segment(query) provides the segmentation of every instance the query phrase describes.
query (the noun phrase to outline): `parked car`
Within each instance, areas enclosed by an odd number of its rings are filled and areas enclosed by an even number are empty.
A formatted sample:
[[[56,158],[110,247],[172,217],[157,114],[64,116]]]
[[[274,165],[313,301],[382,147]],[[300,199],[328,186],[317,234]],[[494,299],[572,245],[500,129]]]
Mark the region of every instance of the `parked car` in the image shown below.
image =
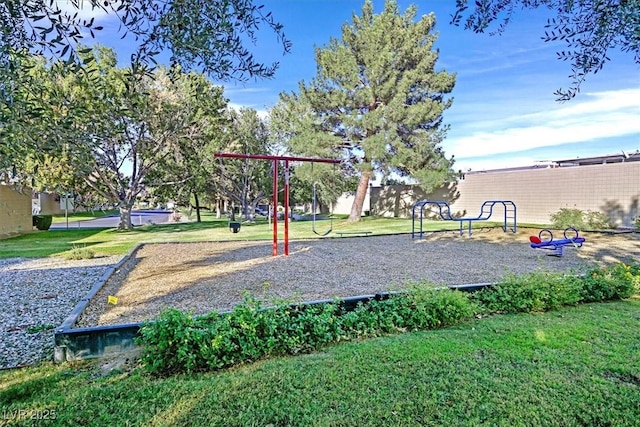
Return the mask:
[[[268,216],[269,214],[268,210],[263,209],[258,207],[259,208],[255,208],[255,214],[264,216]]]
[[[301,220],[303,216],[297,213],[291,213],[289,217],[291,221]],[[278,220],[283,220],[284,218],[284,212],[278,212],[277,216]]]

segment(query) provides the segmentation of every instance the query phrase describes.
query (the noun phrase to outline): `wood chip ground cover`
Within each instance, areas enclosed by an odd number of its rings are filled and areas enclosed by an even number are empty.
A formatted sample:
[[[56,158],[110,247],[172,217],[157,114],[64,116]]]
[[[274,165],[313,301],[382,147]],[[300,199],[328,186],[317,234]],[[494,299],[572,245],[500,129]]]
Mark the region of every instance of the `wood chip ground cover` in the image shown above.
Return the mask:
[[[497,281],[509,273],[520,274],[541,270],[579,274],[595,263],[607,264],[640,260],[640,235],[633,233],[613,235],[598,233],[585,233],[587,240],[582,248],[567,247],[562,258],[547,256],[548,252],[529,248],[528,237],[539,231],[522,229],[515,233],[503,233],[501,229],[474,230],[473,236],[459,236],[457,232],[427,233],[423,239],[412,239],[410,235],[398,235],[290,241],[290,256],[271,257],[272,241],[245,241],[150,244],[142,246],[126,264],[110,278],[86,309],[78,326],[88,326],[139,322],[151,319],[167,308],[175,308],[196,314],[230,310],[248,293],[268,304],[283,300],[298,302],[368,294],[404,289],[412,283],[425,281],[438,285],[454,285]],[[108,294],[119,298],[116,305],[106,303]]]

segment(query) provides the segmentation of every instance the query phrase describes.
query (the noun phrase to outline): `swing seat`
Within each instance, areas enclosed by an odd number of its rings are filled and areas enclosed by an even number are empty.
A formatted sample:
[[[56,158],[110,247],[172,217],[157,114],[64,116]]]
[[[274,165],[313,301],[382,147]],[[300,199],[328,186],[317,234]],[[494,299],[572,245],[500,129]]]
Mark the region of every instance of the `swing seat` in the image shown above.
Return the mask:
[[[361,236],[368,237],[368,236],[373,233],[370,231],[344,231],[340,232],[335,232],[341,237],[345,236],[343,235]]]

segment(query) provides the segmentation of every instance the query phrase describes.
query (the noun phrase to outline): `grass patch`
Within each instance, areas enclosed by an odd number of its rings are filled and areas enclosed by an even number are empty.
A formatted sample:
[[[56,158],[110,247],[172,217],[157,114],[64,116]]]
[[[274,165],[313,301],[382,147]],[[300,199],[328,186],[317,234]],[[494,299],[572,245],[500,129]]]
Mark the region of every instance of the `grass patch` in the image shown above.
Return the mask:
[[[74,246],[70,251],[64,253],[63,257],[68,260],[72,260],[91,259],[95,257],[95,251],[85,246]]]
[[[95,256],[124,255],[140,242],[185,242],[247,240],[269,240],[273,237],[272,225],[264,220],[243,224],[240,232],[236,234],[230,232],[227,219],[215,219],[213,215],[206,215],[202,223],[190,222],[140,226],[131,231],[118,231],[114,229],[84,229],[39,231],[0,241],[0,258],[19,257],[42,257],[63,255],[77,247],[87,247],[94,251]],[[379,218],[364,217],[362,222],[349,223],[345,220],[334,220],[332,227],[334,231],[371,231],[374,235],[411,233],[411,219]],[[292,221],[290,225],[289,239],[310,239],[319,237],[312,230],[311,221]],[[424,231],[457,230],[457,223],[442,221],[425,221],[423,225]],[[278,223],[280,238],[282,239],[283,222]],[[323,220],[320,228],[330,226],[328,220]],[[484,223],[484,228],[490,224]],[[333,237],[335,233],[328,236]]]
[[[55,328],[55,325],[49,324],[43,324],[41,325],[36,325],[28,327],[26,331],[29,334],[33,334],[45,331],[51,330]]]
[[[630,300],[611,303],[589,304],[541,314],[518,314],[488,317],[446,329],[379,338],[329,347],[322,352],[300,357],[280,357],[220,372],[154,378],[138,371],[103,371],[99,364],[55,365],[48,364],[0,373],[0,399],[5,414],[27,411],[55,411],[56,425],[193,425],[197,426],[308,425],[318,426],[341,425],[449,425],[466,426],[489,425],[575,426],[594,425],[635,426],[640,415],[638,400],[640,388],[640,300]],[[31,425],[31,419],[9,421],[16,425]]]
[[[554,273],[535,272],[521,276],[509,276],[493,286],[471,294],[458,291],[438,290],[428,283],[413,284],[408,291],[390,295],[386,298],[374,298],[347,310],[337,301],[332,303],[304,305],[281,304],[271,308],[263,308],[257,300],[249,296],[230,313],[220,314],[216,312],[198,317],[172,309],[164,311],[157,319],[144,323],[137,341],[142,348],[142,364],[149,372],[159,375],[213,370],[258,360],[267,357],[316,351],[328,345],[356,339],[410,331],[435,329],[461,323],[475,315],[491,315],[499,313],[542,312],[582,302],[595,302],[628,298],[640,290],[640,265],[628,265],[621,263],[606,267],[594,267],[583,277]]]
[[[136,245],[136,240],[133,236],[118,232],[112,229],[75,229],[73,230],[52,230],[32,233],[0,241],[0,258],[24,257],[31,258],[61,255],[78,247],[85,247],[93,249],[96,255],[121,255],[126,253]]]

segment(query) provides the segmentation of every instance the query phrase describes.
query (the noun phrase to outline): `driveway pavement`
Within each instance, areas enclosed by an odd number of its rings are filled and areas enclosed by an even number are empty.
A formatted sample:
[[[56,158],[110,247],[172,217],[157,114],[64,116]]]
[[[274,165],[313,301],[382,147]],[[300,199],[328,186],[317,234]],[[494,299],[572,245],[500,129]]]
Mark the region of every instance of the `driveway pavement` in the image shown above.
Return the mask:
[[[107,216],[95,219],[77,221],[72,219],[68,223],[68,227],[66,222],[56,223],[51,225],[50,229],[62,229],[93,228],[116,228],[119,223],[119,215],[117,214]],[[160,210],[134,210],[131,215],[131,219],[134,226],[144,225],[153,223],[156,224],[168,223],[172,211]]]

